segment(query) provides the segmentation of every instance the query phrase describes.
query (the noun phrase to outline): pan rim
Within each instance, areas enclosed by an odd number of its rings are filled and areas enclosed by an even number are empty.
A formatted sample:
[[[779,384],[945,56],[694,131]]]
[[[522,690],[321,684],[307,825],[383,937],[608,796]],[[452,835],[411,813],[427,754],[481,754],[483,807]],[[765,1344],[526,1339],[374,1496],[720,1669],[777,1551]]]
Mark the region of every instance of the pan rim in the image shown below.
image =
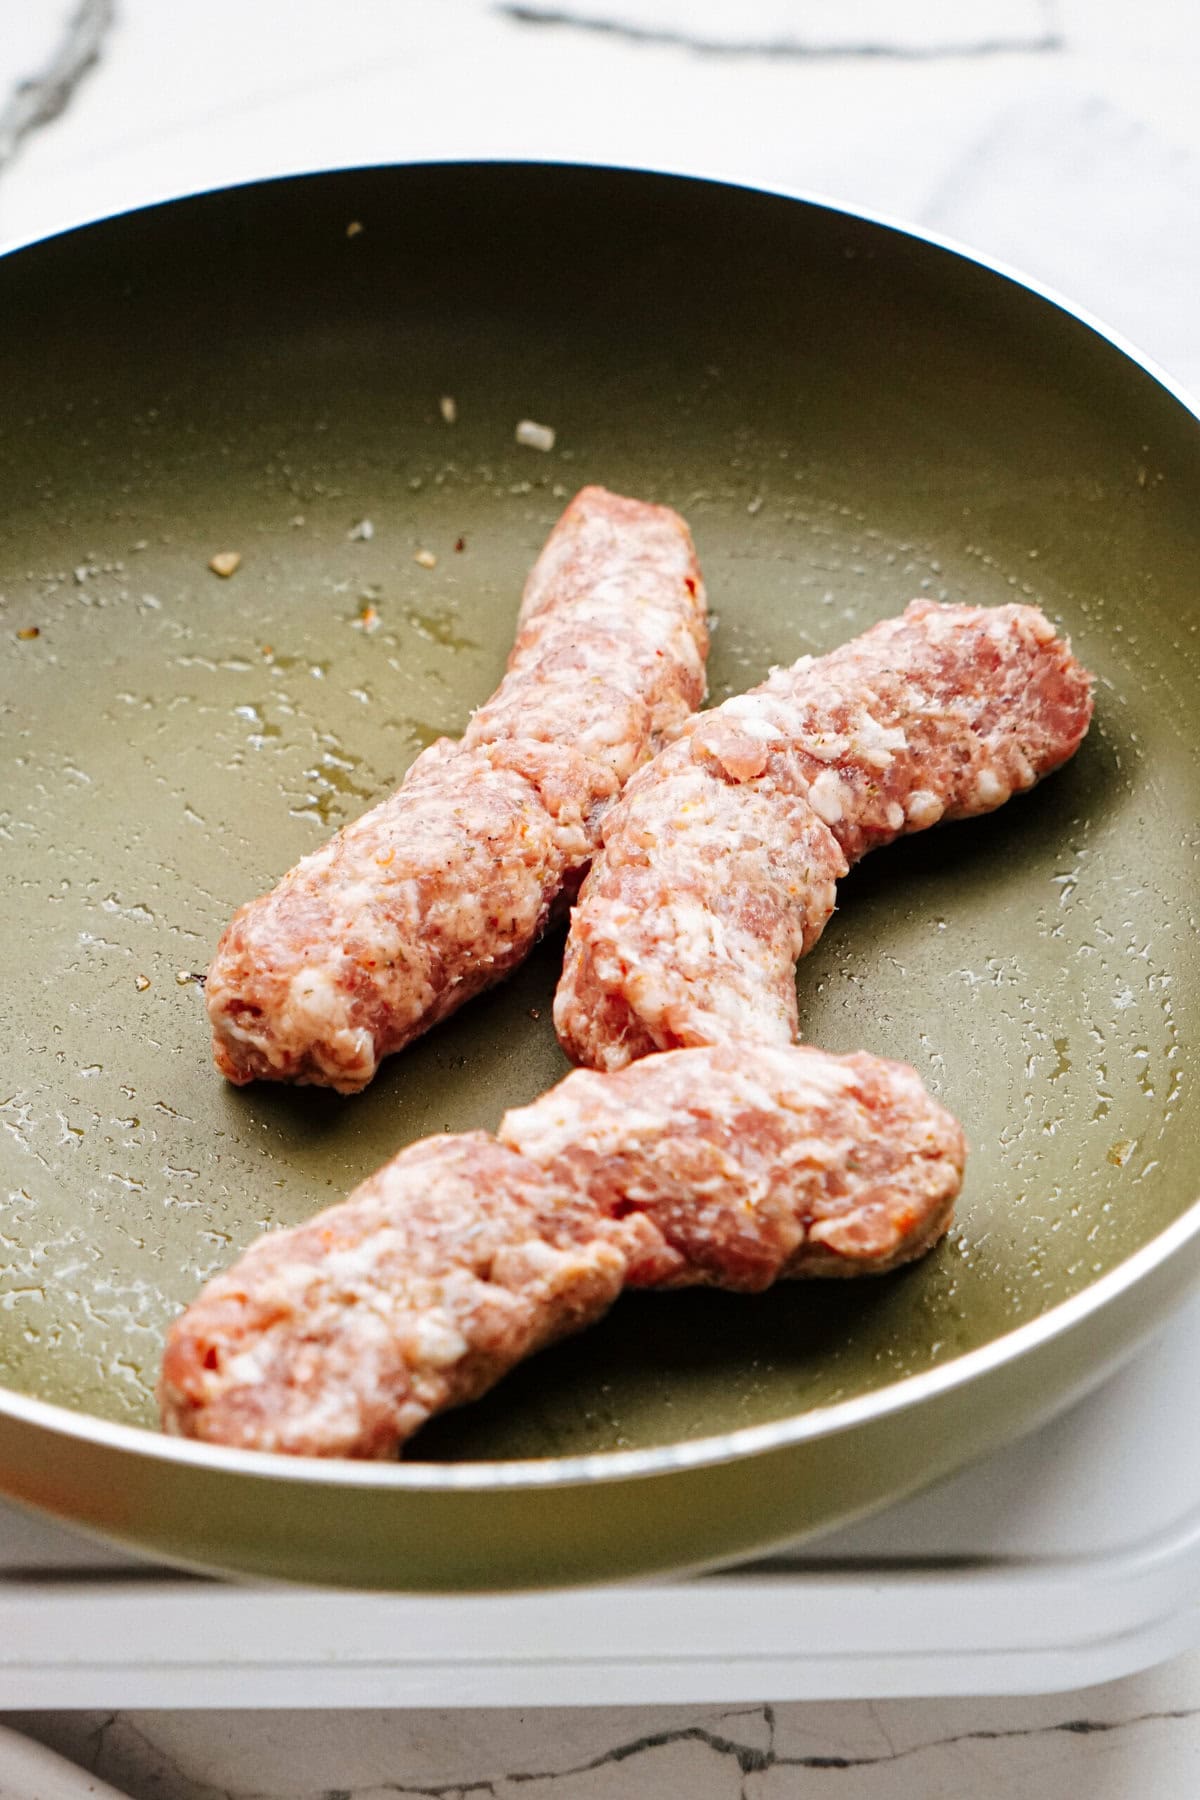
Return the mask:
[[[22,1425],[121,1454],[238,1477],[360,1490],[470,1492],[581,1487],[600,1482],[648,1479],[724,1464],[837,1436],[876,1421],[902,1414],[1017,1362],[1075,1329],[1115,1300],[1140,1286],[1200,1233],[1200,1196],[1178,1217],[1106,1274],[1049,1310],[948,1363],[839,1402],[734,1431],[642,1449],[589,1452],[573,1456],[450,1463],[361,1461],[280,1455],[183,1440],[140,1426],[123,1425],[0,1386],[0,1415]],[[1171,375],[1123,334],[1049,285],[955,239],[868,208],[853,207],[813,191],[755,182],[704,169],[585,160],[476,155],[282,169],[238,182],[170,192],[0,245],[0,261],[108,222],[196,200],[332,176],[396,171],[493,169],[579,171],[680,181],[794,202],[885,230],[979,267],[1075,319],[1154,381],[1200,425],[1200,403]],[[1159,1321],[1152,1321],[1122,1348],[1130,1353]]]

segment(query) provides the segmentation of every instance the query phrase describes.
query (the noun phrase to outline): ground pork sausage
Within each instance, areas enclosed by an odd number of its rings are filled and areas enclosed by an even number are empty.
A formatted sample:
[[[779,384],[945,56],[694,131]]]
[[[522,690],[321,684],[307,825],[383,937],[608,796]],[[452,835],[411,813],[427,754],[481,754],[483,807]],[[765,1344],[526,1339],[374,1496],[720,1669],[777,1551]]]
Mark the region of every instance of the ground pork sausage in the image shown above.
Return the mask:
[[[207,1286],[169,1331],[159,1390],[163,1424],[172,1433],[229,1445],[295,1454],[371,1458],[388,1457],[433,1414],[479,1396],[526,1355],[600,1318],[624,1287],[705,1284],[754,1293],[779,1278],[882,1272],[924,1252],[946,1231],[961,1181],[966,1149],[961,1130],[909,1068],[864,1054],[834,1056],[812,1049],[738,1046],[655,1054],[614,1075],[575,1072],[529,1106],[507,1113],[496,1138],[482,1132],[428,1139],[406,1148],[345,1201],[297,1228],[264,1236]]]
[[[380,1062],[522,961],[551,918],[573,895],[597,845],[600,820],[628,777],[682,725],[703,697],[707,640],[704,589],[687,527],[675,512],[590,487],[568,506],[528,579],[507,675],[458,741],[440,740],[417,759],[399,790],[302,861],[269,893],[240,908],[220,941],[206,979],[216,1067],[235,1084],[258,1078],[324,1084],[349,1093],[369,1083]]]
[[[1092,713],[1091,679],[1037,608],[1020,605],[978,608],[920,601],[830,654],[775,671],[761,686],[695,718],[682,735],[634,777],[602,826],[602,845],[574,909],[554,1016],[561,1043],[575,1062],[611,1071],[651,1051],[742,1037],[786,1045],[799,1034],[793,965],[812,946],[834,909],[836,882],[865,851],[938,822],[988,812],[1065,762],[1081,743]]]

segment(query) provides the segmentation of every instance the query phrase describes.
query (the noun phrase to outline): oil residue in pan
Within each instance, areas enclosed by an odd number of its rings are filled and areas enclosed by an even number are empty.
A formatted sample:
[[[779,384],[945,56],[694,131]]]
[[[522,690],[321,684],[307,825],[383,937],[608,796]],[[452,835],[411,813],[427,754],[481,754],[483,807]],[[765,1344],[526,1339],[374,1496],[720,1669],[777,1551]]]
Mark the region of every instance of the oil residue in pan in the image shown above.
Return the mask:
[[[444,573],[408,572],[404,526],[381,526],[369,547],[308,522],[275,542],[265,530],[233,581],[214,583],[196,548],[146,547],[134,565],[36,589],[39,717],[29,721],[5,880],[32,932],[17,980],[41,1038],[1,1110],[15,1191],[4,1220],[3,1349],[9,1379],[41,1387],[52,1350],[57,1397],[109,1416],[149,1419],[161,1330],[174,1308],[260,1228],[296,1220],[341,1194],[407,1136],[494,1122],[505,1103],[530,1097],[561,1067],[548,1024],[558,945],[549,943],[522,976],[389,1066],[369,1094],[346,1103],[315,1091],[227,1090],[211,1072],[198,976],[231,908],[393,783],[424,742],[459,728],[495,678],[516,606],[477,570],[504,544],[516,565],[542,523],[500,508],[478,553]],[[516,1454],[710,1432],[712,1360],[738,1367],[741,1391],[723,1423],[749,1423],[890,1379],[977,1342],[980,1326],[1030,1317],[1065,1278],[1081,1286],[1127,1247],[1122,1192],[1152,1181],[1183,1078],[1168,976],[1156,957],[1152,898],[1122,861],[1118,840],[1137,757],[1102,689],[1099,719],[1078,766],[998,816],[899,847],[863,865],[799,981],[806,1035],[835,1050],[869,1046],[910,1059],[968,1122],[975,1153],[958,1229],[933,1263],[868,1292],[806,1288],[746,1301],[713,1294],[627,1301],[602,1332],[519,1375],[486,1405],[427,1434],[425,1454]],[[787,559],[749,555],[764,526],[693,494],[690,509],[720,603],[712,686],[717,695],[758,678],[766,665],[850,636],[909,590],[980,597],[978,570],[933,568],[920,552],[830,508],[809,521],[785,514]],[[85,669],[89,714],[54,713],[56,677],[76,692]],[[364,632],[346,598],[369,590],[378,626]],[[788,597],[826,585],[796,630]],[[463,509],[442,503],[448,531]],[[1002,574],[987,598],[1007,598]]]
[[[457,732],[500,677],[524,575],[567,496],[589,478],[677,506],[692,522],[718,620],[710,674],[715,698],[757,681],[769,665],[832,646],[921,593],[984,604],[1029,597],[1065,624],[1100,679],[1096,725],[1073,765],[991,818],[934,832],[869,858],[843,886],[839,912],[798,977],[805,1036],[834,1051],[863,1047],[909,1060],[965,1122],[973,1152],[954,1236],[923,1265],[873,1284],[784,1288],[752,1301],[714,1294],[627,1298],[600,1329],[521,1370],[483,1403],[423,1434],[425,1457],[537,1455],[706,1435],[867,1391],[982,1344],[1110,1269],[1189,1203],[1183,1046],[1197,1041],[1195,776],[1189,700],[1197,677],[1192,594],[1149,593],[1138,558],[1152,510],[1171,503],[1088,414],[1013,371],[1002,406],[979,424],[967,467],[953,398],[942,437],[899,387],[890,397],[868,347],[861,374],[781,386],[749,355],[714,372],[690,322],[670,346],[540,337],[535,358],[513,321],[475,328],[451,317],[405,327],[399,351],[376,320],[299,336],[304,384],[278,341],[259,331],[183,374],[147,353],[134,381],[79,352],[0,442],[0,479],[14,503],[1,553],[5,767],[0,905],[10,968],[0,996],[0,1380],[104,1417],[149,1423],[163,1326],[201,1281],[264,1227],[292,1223],[338,1198],[403,1142],[431,1131],[491,1125],[563,1072],[549,1018],[561,944],[550,939],[517,977],[392,1061],[364,1096],[224,1086],[211,1070],[199,978],[230,911],[389,787],[434,736]],[[1010,471],[1029,407],[1053,412],[1053,466],[1093,470],[1066,483]],[[534,386],[556,398],[557,447],[546,456],[511,442]],[[459,410],[451,428],[436,406],[450,366]],[[208,570],[213,553],[236,548],[242,563],[227,580]]]

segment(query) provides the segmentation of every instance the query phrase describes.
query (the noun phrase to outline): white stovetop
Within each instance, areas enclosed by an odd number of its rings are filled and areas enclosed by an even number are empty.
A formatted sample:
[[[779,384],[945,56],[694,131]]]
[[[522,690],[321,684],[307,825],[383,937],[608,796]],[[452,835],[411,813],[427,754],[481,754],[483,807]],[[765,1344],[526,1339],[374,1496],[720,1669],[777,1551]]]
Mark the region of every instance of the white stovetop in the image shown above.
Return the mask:
[[[508,154],[641,162],[802,188],[933,228],[1026,269],[1117,327],[1194,391],[1200,390],[1200,25],[1188,0],[847,0],[560,0],[557,12],[620,20],[637,32],[524,21],[487,0],[119,0],[94,65],[55,121],[33,132],[5,167],[6,95],[48,59],[68,15],[103,26],[108,0],[0,0],[0,243],[160,195],[297,167],[417,157]],[[1200,1786],[1200,1655],[1091,1691],[1037,1699],[573,1709],[563,1712],[43,1713],[10,1719],[141,1800],[450,1793],[597,1800],[624,1795],[871,1800],[1000,1799],[1184,1800]],[[962,1530],[967,1506],[991,1511],[997,1531],[1022,1531],[1056,1491],[1053,1529],[1071,1537],[1072,1424],[1049,1436],[1045,1487],[1020,1495],[974,1474],[939,1529]],[[1142,1451],[1156,1487],[1180,1442]],[[727,43],[734,32],[792,50],[736,52]],[[1146,1474],[1130,1472],[1131,1505]]]

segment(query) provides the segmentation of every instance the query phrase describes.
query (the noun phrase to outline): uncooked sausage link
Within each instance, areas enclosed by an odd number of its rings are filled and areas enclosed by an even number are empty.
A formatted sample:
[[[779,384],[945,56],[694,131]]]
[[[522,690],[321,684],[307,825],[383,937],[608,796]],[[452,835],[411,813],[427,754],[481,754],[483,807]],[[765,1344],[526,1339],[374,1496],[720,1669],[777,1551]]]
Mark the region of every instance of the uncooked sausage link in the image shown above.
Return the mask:
[[[506,1114],[496,1139],[482,1132],[425,1140],[404,1150],[345,1201],[298,1228],[264,1236],[206,1288],[169,1332],[159,1395],[166,1430],[207,1441],[294,1454],[388,1457],[433,1414],[477,1397],[529,1353],[600,1318],[625,1285],[674,1286],[703,1283],[752,1293],[779,1278],[886,1271],[928,1249],[947,1228],[961,1180],[966,1148],[959,1127],[909,1068],[864,1054],[840,1057],[805,1048],[715,1048],[657,1054],[611,1076],[576,1071],[528,1107]]]
[[[507,675],[458,742],[442,739],[416,760],[399,790],[290,871],[273,891],[238,910],[217,948],[205,988],[217,1067],[237,1084],[260,1078],[324,1084],[349,1093],[365,1086],[384,1058],[522,962],[554,912],[572,896],[597,845],[600,820],[628,777],[683,724],[703,696],[707,640],[703,586],[687,526],[673,511],[592,488],[584,489],[565,511],[528,579]]]
[[[883,622],[831,654],[778,670],[760,687],[700,716],[632,781],[603,824],[602,843],[574,910],[554,1016],[563,1048],[578,1063],[611,1071],[650,1051],[742,1037],[786,1045],[799,1035],[793,965],[817,940],[834,907],[836,882],[863,853],[906,832],[993,809],[1067,760],[1081,743],[1091,716],[1091,680],[1038,609],[1019,605],[979,608],[914,601],[901,617]]]

